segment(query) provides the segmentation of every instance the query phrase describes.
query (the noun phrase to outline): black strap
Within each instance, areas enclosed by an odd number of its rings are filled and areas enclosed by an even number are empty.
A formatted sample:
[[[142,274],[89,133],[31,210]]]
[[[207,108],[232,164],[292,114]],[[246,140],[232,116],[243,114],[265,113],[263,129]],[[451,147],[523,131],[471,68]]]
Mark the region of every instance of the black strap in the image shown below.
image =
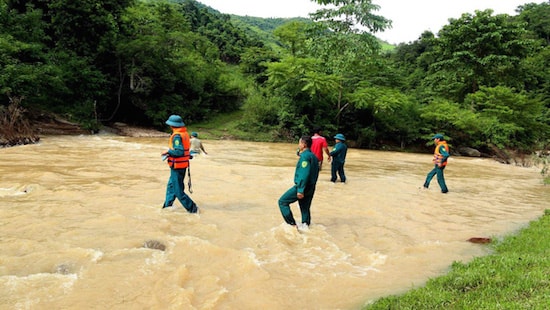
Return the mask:
[[[189,165],[187,169],[188,173],[188,188],[190,193],[193,193],[192,186],[191,178],[190,169],[190,162]]]

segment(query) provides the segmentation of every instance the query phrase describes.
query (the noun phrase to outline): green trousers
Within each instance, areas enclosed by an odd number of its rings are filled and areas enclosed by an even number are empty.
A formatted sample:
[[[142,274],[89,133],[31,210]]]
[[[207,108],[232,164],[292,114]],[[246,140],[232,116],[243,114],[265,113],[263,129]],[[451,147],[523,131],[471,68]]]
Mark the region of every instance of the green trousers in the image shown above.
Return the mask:
[[[302,223],[306,223],[309,227],[311,220],[310,209],[315,190],[315,187],[311,188],[306,188],[303,199],[297,199],[297,187],[293,186],[284,193],[280,198],[278,202],[281,213],[285,222],[291,225],[296,225],[296,222],[291,211],[290,204],[298,201],[301,213]]]
[[[425,182],[423,186],[426,188],[428,188],[431,181],[434,176],[437,175],[437,181],[441,189],[442,193],[447,193],[448,189],[445,182],[444,176],[444,172],[445,166],[440,167],[437,165],[435,165],[434,169],[431,170],[427,175]]]
[[[166,196],[163,208],[171,206],[175,200],[177,198],[186,210],[191,213],[197,213],[197,206],[193,200],[184,192],[184,184],[185,174],[188,169],[184,168],[182,169],[170,169],[170,177],[167,185],[166,192]]]

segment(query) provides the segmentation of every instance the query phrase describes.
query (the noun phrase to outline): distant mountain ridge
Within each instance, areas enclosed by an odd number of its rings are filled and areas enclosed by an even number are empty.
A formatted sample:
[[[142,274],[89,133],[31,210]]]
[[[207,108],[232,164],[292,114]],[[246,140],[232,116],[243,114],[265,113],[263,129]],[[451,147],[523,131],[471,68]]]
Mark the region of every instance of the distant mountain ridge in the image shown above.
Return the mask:
[[[205,7],[213,13],[224,15],[229,15],[233,24],[240,29],[253,38],[264,42],[269,46],[273,47],[281,45],[277,38],[273,35],[273,31],[280,26],[284,25],[286,23],[294,21],[306,22],[313,22],[310,18],[299,17],[285,18],[264,18],[245,15],[246,16],[231,14],[226,14],[206,5],[199,3],[200,5]],[[393,50],[396,46],[380,39],[379,40],[383,51]]]
[[[235,26],[244,31],[248,35],[255,39],[263,41],[268,46],[275,47],[281,45],[278,39],[273,34],[275,29],[289,22],[295,21],[306,22],[312,22],[311,19],[301,17],[289,18],[264,18],[248,16],[231,15],[231,20]]]
[[[286,23],[294,21],[306,22],[312,22],[311,19],[302,17],[284,18],[265,18],[249,16],[244,16],[229,14],[234,25],[239,28],[252,37],[259,40],[265,41],[267,45],[275,44],[280,45],[277,38],[273,35],[273,31],[280,26],[284,25]],[[378,39],[382,47],[383,51],[393,50],[396,46],[385,41]]]

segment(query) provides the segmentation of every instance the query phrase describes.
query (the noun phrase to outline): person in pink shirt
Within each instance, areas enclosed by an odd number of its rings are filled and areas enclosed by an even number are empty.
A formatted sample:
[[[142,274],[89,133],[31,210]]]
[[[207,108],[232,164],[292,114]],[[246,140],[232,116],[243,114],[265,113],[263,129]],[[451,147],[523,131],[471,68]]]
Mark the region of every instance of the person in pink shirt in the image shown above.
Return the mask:
[[[311,151],[315,154],[318,159],[319,165],[319,170],[321,170],[324,156],[323,151],[327,156],[329,163],[331,159],[329,154],[328,145],[326,139],[321,135],[322,131],[322,127],[316,127],[314,130],[312,138],[312,142]]]

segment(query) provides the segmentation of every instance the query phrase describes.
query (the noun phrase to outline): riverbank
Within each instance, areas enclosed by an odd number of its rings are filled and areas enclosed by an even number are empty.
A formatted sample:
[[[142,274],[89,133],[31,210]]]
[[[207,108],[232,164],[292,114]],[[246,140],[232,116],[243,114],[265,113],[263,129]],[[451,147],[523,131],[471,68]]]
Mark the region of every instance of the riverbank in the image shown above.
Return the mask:
[[[98,133],[83,129],[79,124],[72,123],[62,118],[50,116],[33,122],[25,127],[20,127],[16,130],[10,130],[6,127],[0,128],[0,147],[8,147],[21,145],[38,143],[43,136],[70,135],[92,135]],[[170,135],[166,132],[160,131],[153,129],[146,128],[128,125],[124,123],[117,122],[106,126],[102,126],[99,133],[105,133],[122,136],[133,137],[167,137]]]
[[[491,255],[476,258],[468,264],[456,262],[452,265],[450,272],[446,275],[429,280],[424,287],[414,289],[403,295],[382,298],[363,308],[368,310],[379,309],[546,309],[550,308],[550,243],[550,209],[547,209],[542,217],[538,220],[531,222],[528,227],[491,245],[494,251]]]

